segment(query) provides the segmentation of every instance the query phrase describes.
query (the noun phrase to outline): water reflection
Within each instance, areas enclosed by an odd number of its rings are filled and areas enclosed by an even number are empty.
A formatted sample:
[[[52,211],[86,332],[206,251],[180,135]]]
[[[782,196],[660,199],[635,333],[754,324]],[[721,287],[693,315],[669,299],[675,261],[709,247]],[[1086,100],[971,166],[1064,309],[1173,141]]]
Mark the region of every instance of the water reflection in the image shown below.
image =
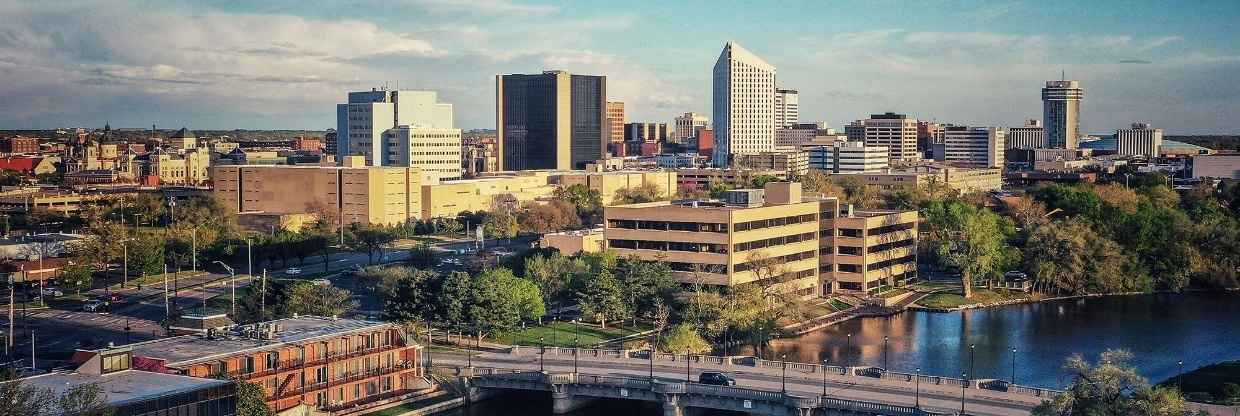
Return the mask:
[[[794,338],[773,341],[768,356],[787,355],[789,359],[804,362],[821,362],[825,359],[836,365],[883,366],[884,340],[887,336],[886,354],[889,369],[911,371],[919,366],[925,374],[957,376],[971,371],[975,378],[1015,378],[1018,383],[1057,388],[1062,383],[1059,368],[1064,358],[1078,352],[1093,356],[1108,348],[1126,348],[1136,355],[1134,362],[1145,376],[1156,382],[1174,374],[1177,360],[1184,359],[1186,370],[1222,360],[1240,359],[1240,340],[1234,335],[1240,331],[1240,294],[1196,294],[1129,296],[1071,300],[949,313],[908,312],[889,317],[854,320]]]

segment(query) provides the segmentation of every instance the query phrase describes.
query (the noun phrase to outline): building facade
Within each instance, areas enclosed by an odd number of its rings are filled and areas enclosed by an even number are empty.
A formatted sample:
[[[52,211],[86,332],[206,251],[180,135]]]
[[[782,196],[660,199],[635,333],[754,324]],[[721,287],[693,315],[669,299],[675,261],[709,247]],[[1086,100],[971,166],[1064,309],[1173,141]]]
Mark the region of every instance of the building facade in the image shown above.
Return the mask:
[[[880,172],[888,168],[888,149],[880,146],[867,146],[862,142],[839,142],[830,146],[813,146],[807,148],[809,168],[831,173]]]
[[[0,153],[13,154],[31,154],[39,152],[39,140],[35,138],[17,136],[0,139]]]
[[[760,170],[737,168],[685,168],[687,169],[676,169],[678,185],[682,187],[694,187],[694,189],[708,189],[712,186],[719,185],[725,185],[735,188],[746,188],[752,186],[753,179],[763,176],[773,176],[781,180],[788,180],[787,172],[783,170]]]
[[[200,185],[207,184],[210,178],[209,171],[211,164],[211,153],[204,148],[202,149],[192,149],[181,154],[170,154],[162,151],[152,152],[149,156],[149,173],[159,178],[159,184],[176,185]]]
[[[1148,123],[1133,123],[1130,129],[1118,129],[1115,134],[1117,154],[1121,155],[1138,156],[1142,156],[1146,158],[1152,158],[1157,157],[1161,154],[1161,150],[1163,139],[1163,129],[1152,128]]]
[[[775,134],[775,147],[776,151],[790,151],[799,150],[803,145],[812,141],[819,137],[829,134],[830,130],[825,127],[825,123],[797,123],[776,129]]]
[[[797,90],[776,88],[774,96],[774,105],[775,129],[791,127],[799,122],[799,95]]]
[[[1000,128],[987,127],[948,126],[944,128],[944,162],[952,165],[963,166],[999,168],[1003,167],[1005,160],[1004,156],[1006,131]]]
[[[214,181],[213,194],[222,203],[240,213],[295,214],[313,214],[321,218],[327,217],[335,225],[352,223],[394,225],[421,218],[421,172],[415,168],[366,166],[360,156],[345,158],[344,166],[221,166],[213,168]]]
[[[1213,155],[1197,155],[1192,157],[1191,162],[1192,167],[1191,171],[1194,179],[1201,178],[1229,179],[1240,180],[1240,154],[1215,154]]]
[[[1045,86],[1042,90],[1043,110],[1043,121],[1045,125],[1045,136],[1048,147],[1057,148],[1076,148],[1080,134],[1080,104],[1084,94],[1079,81],[1059,80],[1061,81],[1046,81]]]
[[[420,169],[422,176],[420,183],[431,184],[444,180],[460,179],[462,175],[462,142],[460,129],[442,129],[414,127],[403,125],[384,132],[385,149],[383,166],[409,167]]]
[[[302,405],[329,412],[389,400],[398,402],[409,394],[430,386],[423,378],[421,363],[422,347],[397,324],[362,320],[307,316],[295,317],[240,327],[236,330],[221,328],[212,335],[185,335],[126,345],[131,352],[133,368],[152,372],[176,374],[200,378],[237,378],[263,387],[268,405],[278,413]],[[99,350],[98,354],[107,358],[106,350]]]
[[[1028,119],[1023,127],[1013,127],[1009,128],[1005,142],[1005,149],[1039,149],[1048,147],[1045,138],[1045,131],[1039,120],[1035,119]]]
[[[677,143],[683,143],[688,139],[696,137],[699,129],[709,126],[709,120],[706,116],[691,112],[688,112],[674,118],[674,131],[671,138]]]
[[[734,161],[735,165],[741,168],[759,170],[771,170],[784,171],[790,177],[795,177],[807,173],[809,168],[808,153],[803,151],[791,151],[789,152],[765,152],[754,154],[750,154],[736,155]]]
[[[856,292],[869,293],[915,280],[917,276],[917,227],[919,219],[918,211],[870,210],[855,210],[847,205],[839,205],[833,198],[822,202],[820,274],[821,293]],[[833,212],[832,208],[838,206],[838,210]]]
[[[575,169],[605,157],[606,140],[611,140],[612,127],[607,120],[606,90],[606,76],[575,75],[564,71],[546,71],[541,74],[496,75],[496,120],[500,169],[508,171],[539,169]]]
[[[855,141],[864,142],[866,146],[887,147],[889,154],[889,164],[898,165],[919,161],[922,156],[917,149],[917,134],[918,121],[906,115],[888,112],[883,114],[872,114],[869,119],[858,120],[846,126],[845,130],[849,141]]]
[[[973,168],[926,166],[918,166],[905,168],[895,168],[880,172],[858,173],[841,173],[828,175],[833,180],[844,180],[850,178],[856,178],[868,186],[872,186],[884,189],[891,189],[910,186],[920,187],[935,184],[942,185],[961,193],[982,192],[1001,190],[1003,183],[1002,169],[996,168]]]
[[[412,128],[443,129],[454,129],[453,105],[438,102],[437,92],[426,91],[373,89],[372,91],[349,92],[347,103],[337,105],[337,158],[343,160],[345,156],[358,155],[365,157],[367,164],[378,166],[383,165],[388,150],[385,144],[384,133],[400,126],[408,126]]]
[[[616,101],[607,101],[606,106],[608,135],[607,142],[611,143],[623,141],[625,136],[624,133],[624,126],[628,123],[628,119],[626,115],[624,102]]]
[[[727,42],[713,69],[713,99],[714,139],[712,164],[717,167],[728,167],[733,155],[774,151],[774,101],[776,68],[734,42]]]

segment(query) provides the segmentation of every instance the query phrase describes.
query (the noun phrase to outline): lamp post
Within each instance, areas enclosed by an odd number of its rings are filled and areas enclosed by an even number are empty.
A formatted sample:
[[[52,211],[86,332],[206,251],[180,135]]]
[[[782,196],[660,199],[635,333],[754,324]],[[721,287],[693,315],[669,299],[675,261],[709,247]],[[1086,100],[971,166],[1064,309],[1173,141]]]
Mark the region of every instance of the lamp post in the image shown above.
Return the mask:
[[[546,345],[544,341],[546,337],[539,337],[540,349],[540,357],[539,361],[540,367],[540,372],[546,371],[544,366],[545,358],[545,349]]]
[[[218,264],[224,268],[228,271],[230,275],[229,279],[230,281],[231,299],[231,313],[235,320],[236,316],[236,302],[235,291],[235,274],[234,269],[229,266],[221,261],[216,260],[214,263]]]
[[[822,395],[824,398],[827,394],[827,372],[828,360],[824,359],[822,362],[823,384],[822,385]]]
[[[690,383],[690,375],[691,369],[690,364],[691,366],[690,359],[690,354],[686,352],[685,356],[686,372],[686,383]]]
[[[975,359],[974,361],[975,353],[975,344],[970,344],[970,363],[969,370],[968,374],[973,375],[974,373],[974,367]]]
[[[574,337],[573,364],[573,372],[575,375],[578,371],[578,339]]]
[[[920,384],[921,370],[918,366],[915,371],[916,371],[915,388],[915,409],[920,409],[919,402],[920,388]]]
[[[965,391],[967,384],[967,380],[970,374],[966,373],[962,373],[961,394],[961,409],[960,414],[965,416]]]
[[[654,380],[654,362],[656,354],[656,351],[653,344],[651,346],[649,356],[649,378],[652,383]]]
[[[1185,376],[1183,368],[1184,362],[1180,359],[1177,363],[1179,369],[1179,373],[1177,377],[1177,387],[1181,392],[1183,391],[1182,386]]]
[[[787,367],[786,354],[781,354],[780,358],[781,358],[782,367],[781,376],[781,392],[785,394],[787,393],[786,388],[786,371]]]
[[[883,361],[883,368],[885,372],[888,368],[888,347],[889,337],[884,335]]]
[[[578,338],[578,326],[580,319],[581,318],[574,318],[573,320],[574,332],[574,342],[576,342]]]
[[[848,333],[846,341],[846,348],[844,352],[845,356],[845,366],[847,367],[852,363],[851,358],[851,343],[852,333]]]
[[[1017,350],[1014,346],[1011,351],[1012,352],[1011,367],[1012,365],[1011,372],[1011,384],[1016,384],[1016,356]]]
[[[433,367],[433,359],[431,355],[431,351],[433,348],[433,338],[432,333],[433,329],[428,326],[427,331],[427,343],[428,345],[426,350],[427,366],[429,368]]]

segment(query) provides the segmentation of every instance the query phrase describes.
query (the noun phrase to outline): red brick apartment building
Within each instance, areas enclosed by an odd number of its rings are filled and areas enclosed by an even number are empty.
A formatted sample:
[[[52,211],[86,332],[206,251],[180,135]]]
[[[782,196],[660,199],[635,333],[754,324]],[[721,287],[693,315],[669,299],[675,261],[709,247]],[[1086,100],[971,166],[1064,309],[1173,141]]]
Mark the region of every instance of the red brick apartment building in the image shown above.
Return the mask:
[[[412,396],[427,387],[420,361],[422,347],[397,324],[364,320],[303,316],[217,330],[202,335],[187,335],[149,341],[120,347],[132,351],[133,369],[206,378],[234,378],[261,385],[266,392],[268,404],[277,412],[304,405],[334,415],[351,414],[378,402],[391,403]],[[79,351],[74,361],[83,361],[97,354],[107,354],[107,350]]]

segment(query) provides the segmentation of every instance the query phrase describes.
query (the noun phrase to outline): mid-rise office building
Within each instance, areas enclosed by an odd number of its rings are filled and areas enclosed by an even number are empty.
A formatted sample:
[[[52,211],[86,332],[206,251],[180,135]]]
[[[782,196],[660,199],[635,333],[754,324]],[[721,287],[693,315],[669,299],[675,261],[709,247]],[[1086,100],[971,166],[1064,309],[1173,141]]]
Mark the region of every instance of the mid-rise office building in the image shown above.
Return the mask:
[[[606,91],[606,76],[575,75],[564,71],[546,71],[540,74],[496,75],[496,120],[500,169],[508,171],[539,169],[578,169],[605,157],[605,141],[611,139],[611,126],[607,120]]]
[[[790,151],[786,152],[765,152],[754,154],[735,155],[734,164],[738,167],[757,170],[774,170],[785,171],[788,177],[795,177],[807,173],[809,168],[808,153],[803,151]]]
[[[75,357],[102,361],[105,369],[118,354],[114,350],[129,351],[120,357],[130,359],[133,368],[151,372],[183,375],[202,379],[235,378],[256,384],[263,388],[268,406],[279,413],[301,405],[328,412],[360,408],[389,401],[398,402],[409,393],[428,387],[421,364],[422,347],[396,323],[326,317],[296,316],[238,328],[212,328],[209,334],[176,336],[127,345],[120,348],[78,352]]]
[[[828,174],[832,180],[844,180],[850,178],[856,178],[866,185],[877,187],[881,189],[893,189],[910,186],[923,187],[935,183],[940,184],[964,194],[974,192],[987,192],[1001,190],[1003,185],[1003,179],[1002,168],[975,168],[932,166],[912,166],[914,167],[894,168],[879,172],[869,172]]]
[[[460,130],[451,128],[444,129],[416,127],[402,125],[384,132],[385,147],[383,166],[410,167],[420,169],[422,176],[420,182],[424,184],[432,184],[442,180],[460,179],[462,175],[462,142]]]
[[[1048,148],[1045,137],[1045,131],[1039,120],[1035,119],[1028,119],[1023,127],[1013,127],[1009,128],[1005,142],[1006,149],[1039,149]]]
[[[821,170],[827,173],[881,172],[889,168],[888,157],[888,149],[880,146],[867,146],[862,142],[838,142],[829,146],[812,146],[806,148],[809,158],[809,168]]]
[[[1163,139],[1163,129],[1152,128],[1148,123],[1133,123],[1130,129],[1118,129],[1115,136],[1117,153],[1120,155],[1141,156],[1148,158],[1159,157]]]
[[[692,187],[696,189],[707,189],[716,185],[726,185],[733,188],[746,188],[752,186],[753,180],[758,177],[769,176],[782,180],[788,180],[787,170],[762,170],[738,168],[687,168],[676,170],[677,174],[678,185],[682,187]]]
[[[713,69],[713,95],[714,143],[713,166],[725,167],[730,165],[732,156],[738,154],[750,154],[774,150],[774,123],[775,67],[734,42],[727,42]]]
[[[625,126],[624,140],[627,142],[663,142],[667,140],[668,130],[668,125],[664,123],[639,122],[641,123],[627,123]]]
[[[791,127],[799,122],[799,95],[797,90],[776,88],[774,96],[775,122],[776,129]]]
[[[951,165],[979,167],[1002,168],[1005,161],[1004,156],[1005,147],[1004,142],[1006,133],[1002,128],[986,127],[948,126],[944,130],[944,156],[943,161]]]
[[[917,134],[918,121],[906,115],[889,112],[881,114],[873,114],[867,119],[855,121],[844,128],[849,141],[864,142],[866,146],[888,147],[889,163],[893,165],[905,164],[918,161],[922,156],[917,147]]]
[[[723,201],[691,201],[659,202],[608,207],[604,210],[606,247],[620,255],[667,262],[683,285],[700,284],[725,287],[746,284],[768,285],[808,298],[836,292],[868,292],[916,278],[917,211],[853,211],[847,206],[841,206],[836,198],[802,197],[799,183],[776,182],[767,184],[764,189],[743,189],[730,191]]]
[[[776,129],[775,134],[775,147],[776,151],[792,151],[799,150],[804,144],[812,141],[821,136],[828,135],[831,130],[826,128],[826,123],[797,123],[784,127]]]
[[[1045,125],[1045,136],[1048,147],[1057,148],[1076,148],[1080,134],[1080,104],[1084,94],[1079,81],[1060,80],[1058,81],[1046,81],[1045,86],[1042,90],[1043,110],[1043,121]]]
[[[607,124],[608,134],[607,142],[612,143],[623,141],[625,136],[624,131],[624,126],[628,123],[628,119],[626,115],[624,102],[616,101],[606,101]]]
[[[416,168],[366,166],[362,156],[346,157],[341,167],[327,166],[219,166],[212,169],[214,196],[237,213],[306,214],[330,218],[333,225],[353,223],[395,225],[418,219],[421,206],[421,172]]]
[[[672,135],[673,140],[677,143],[683,143],[688,139],[696,137],[699,129],[709,126],[709,120],[706,116],[691,112],[688,112],[674,118],[674,131]]]
[[[338,159],[343,160],[345,156],[358,155],[365,157],[367,164],[379,166],[384,164],[389,148],[385,143],[384,132],[402,126],[421,129],[454,129],[452,104],[439,103],[437,93],[430,91],[372,89],[372,91],[349,92],[347,103],[337,105],[336,151]]]
[[[944,125],[940,123],[928,121],[919,121],[917,124],[917,143],[918,151],[924,154],[929,153],[934,145],[943,143],[943,129]]]

